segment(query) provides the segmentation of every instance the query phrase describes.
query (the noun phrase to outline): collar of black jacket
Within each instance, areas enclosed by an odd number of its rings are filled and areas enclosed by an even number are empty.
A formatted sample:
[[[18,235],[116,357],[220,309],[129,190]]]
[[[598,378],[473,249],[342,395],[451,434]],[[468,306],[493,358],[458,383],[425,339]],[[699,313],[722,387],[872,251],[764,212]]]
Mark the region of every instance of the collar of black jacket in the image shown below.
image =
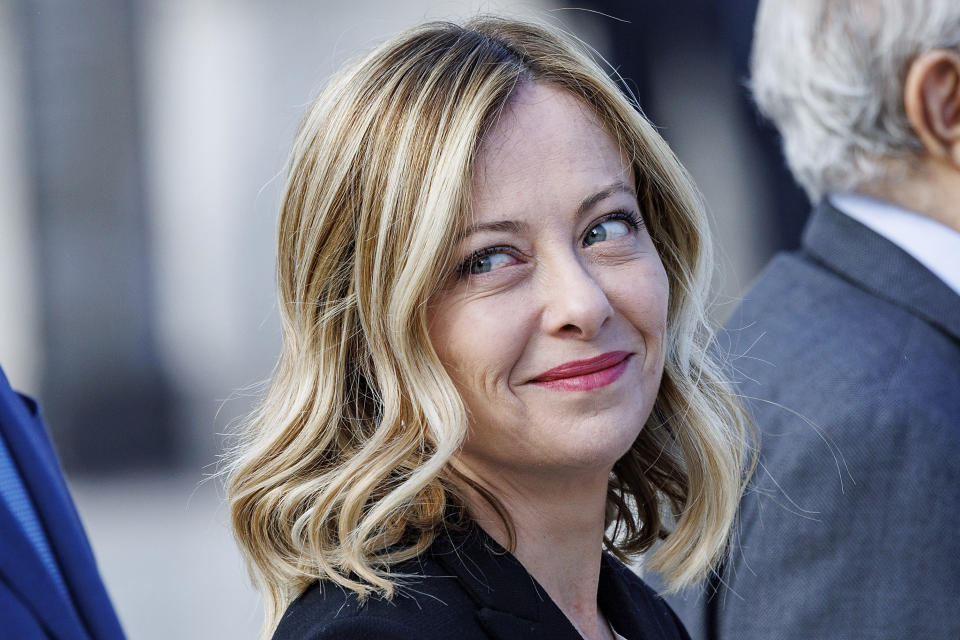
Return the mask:
[[[496,638],[541,638],[581,640],[581,636],[543,588],[518,560],[495,541],[478,526],[474,525],[462,531],[452,531],[438,537],[430,552],[446,570],[455,575],[476,606],[477,619],[487,633]],[[598,600],[614,628],[627,637],[642,637],[644,625],[659,618],[648,598],[637,598],[630,588],[626,567],[604,552],[601,569]]]
[[[825,199],[815,209],[804,231],[803,248],[810,256],[841,276],[876,296],[903,307],[944,332],[955,340],[960,340],[960,297],[948,286],[901,248],[836,208]]]

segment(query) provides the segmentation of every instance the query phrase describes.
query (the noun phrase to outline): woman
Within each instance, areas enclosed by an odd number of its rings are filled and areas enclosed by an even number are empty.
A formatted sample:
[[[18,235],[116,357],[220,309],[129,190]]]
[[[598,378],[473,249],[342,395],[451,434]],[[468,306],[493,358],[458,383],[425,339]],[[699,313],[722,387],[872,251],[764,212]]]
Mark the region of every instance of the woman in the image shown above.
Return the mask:
[[[311,108],[296,141],[279,226],[279,292],[284,348],[269,389],[231,462],[229,496],[236,535],[265,600],[266,634],[279,638],[686,638],[686,632],[667,606],[620,562],[660,543],[646,561],[675,587],[697,580],[723,551],[741,488],[744,417],[709,356],[703,309],[710,263],[706,221],[694,187],[661,138],[589,57],[553,28],[483,17],[465,25],[427,24],[386,43],[336,77]]]

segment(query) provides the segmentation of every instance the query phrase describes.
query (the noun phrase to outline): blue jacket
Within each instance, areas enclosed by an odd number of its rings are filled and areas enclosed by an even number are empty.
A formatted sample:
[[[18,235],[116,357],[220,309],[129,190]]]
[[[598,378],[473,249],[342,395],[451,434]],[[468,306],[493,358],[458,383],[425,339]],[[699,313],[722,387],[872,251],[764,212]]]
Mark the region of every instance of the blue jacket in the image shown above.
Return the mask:
[[[4,501],[0,499],[0,637],[21,640],[53,638],[57,640],[105,640],[122,639],[124,635],[98,572],[93,553],[68,490],[36,403],[12,390],[4,374],[0,369],[0,430],[34,505],[73,601],[73,606],[66,602],[19,523]]]

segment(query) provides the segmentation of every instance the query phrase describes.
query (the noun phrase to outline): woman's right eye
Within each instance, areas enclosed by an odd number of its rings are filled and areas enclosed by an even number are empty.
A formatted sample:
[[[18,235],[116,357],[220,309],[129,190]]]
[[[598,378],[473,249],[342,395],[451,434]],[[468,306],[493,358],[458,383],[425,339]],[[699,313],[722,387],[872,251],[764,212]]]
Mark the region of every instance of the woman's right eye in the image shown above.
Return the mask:
[[[492,249],[482,251],[470,257],[463,265],[459,271],[463,274],[468,274],[473,275],[484,274],[518,262],[517,258],[502,250]]]

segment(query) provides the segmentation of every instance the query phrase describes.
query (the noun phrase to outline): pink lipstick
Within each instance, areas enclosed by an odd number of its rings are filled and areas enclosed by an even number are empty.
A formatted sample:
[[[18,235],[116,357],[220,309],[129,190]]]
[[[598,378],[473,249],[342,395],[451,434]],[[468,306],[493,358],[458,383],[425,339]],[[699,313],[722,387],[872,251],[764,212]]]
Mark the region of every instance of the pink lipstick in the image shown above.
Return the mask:
[[[555,390],[568,391],[585,391],[608,385],[615,381],[622,375],[626,368],[631,354],[625,351],[612,351],[591,359],[572,361],[561,365],[538,375],[529,382]]]

